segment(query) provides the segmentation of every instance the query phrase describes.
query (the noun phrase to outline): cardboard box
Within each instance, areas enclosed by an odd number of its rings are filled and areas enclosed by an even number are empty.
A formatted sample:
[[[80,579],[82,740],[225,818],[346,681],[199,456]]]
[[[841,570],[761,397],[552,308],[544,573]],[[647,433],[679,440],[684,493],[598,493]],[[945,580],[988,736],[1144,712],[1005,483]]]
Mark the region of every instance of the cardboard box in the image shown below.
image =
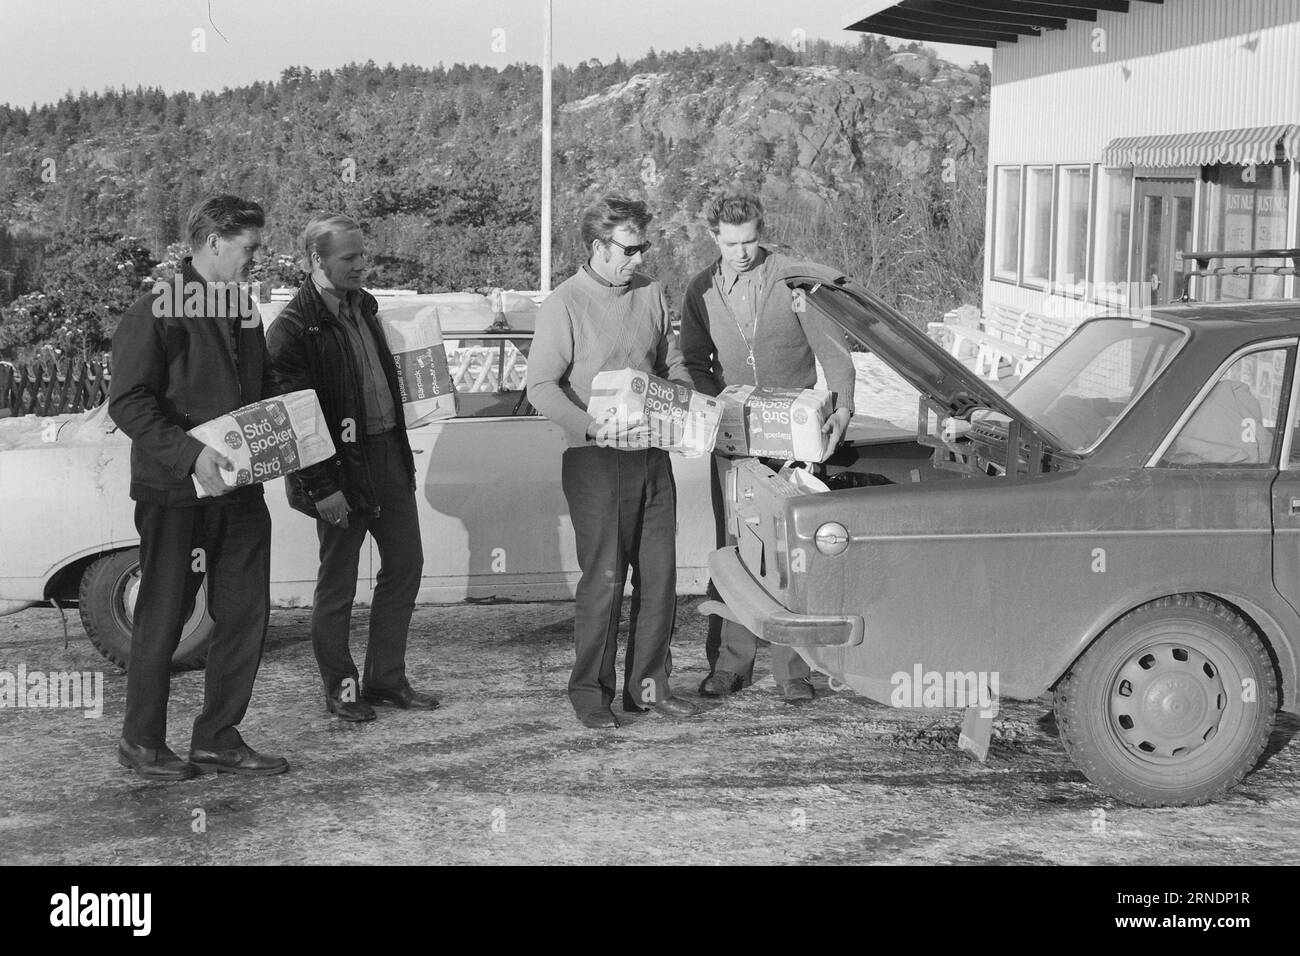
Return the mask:
[[[722,407],[719,401],[679,384],[633,369],[599,372],[593,380],[587,412],[597,418],[614,408],[632,424],[644,423],[650,427],[651,445],[688,457],[698,457],[712,450],[720,422]]]
[[[812,462],[821,462],[825,457],[825,437],[821,430],[834,410],[834,392],[815,389],[793,389],[753,386],[729,386],[718,396],[723,405],[722,417],[715,449],[718,453],[734,457],[759,457]]]
[[[314,389],[294,392],[248,405],[193,428],[187,433],[236,462],[235,470],[221,472],[228,488],[269,481],[332,457],[336,451]],[[193,480],[198,498],[208,497],[195,475]]]
[[[457,413],[456,394],[443,341],[438,305],[413,305],[380,310],[379,319],[395,363],[406,426],[410,428],[432,421],[454,417]]]

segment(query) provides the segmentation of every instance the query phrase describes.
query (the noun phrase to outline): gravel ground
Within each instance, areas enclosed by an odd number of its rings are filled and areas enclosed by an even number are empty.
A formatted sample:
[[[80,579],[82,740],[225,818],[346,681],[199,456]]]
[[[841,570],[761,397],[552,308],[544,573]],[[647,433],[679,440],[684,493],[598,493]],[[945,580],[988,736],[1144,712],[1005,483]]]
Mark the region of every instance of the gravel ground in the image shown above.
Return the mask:
[[[818,683],[816,702],[790,705],[775,696],[763,653],[757,685],[691,721],[635,715],[616,732],[587,731],[572,717],[564,690],[571,658],[570,603],[420,607],[413,625],[408,668],[417,687],[438,689],[445,706],[434,714],[384,711],[376,722],[349,726],[324,713],[303,609],[275,611],[252,708],[242,729],[252,745],[288,755],[292,772],[268,780],[209,776],[176,785],[142,782],[115,763],[126,682],[87,643],[73,612],[66,651],[58,612],[34,608],[0,620],[0,669],[103,671],[106,688],[102,719],[60,709],[0,709],[0,864],[463,863],[717,863],[1294,864],[1300,861],[1297,719],[1281,716],[1266,762],[1225,800],[1195,809],[1140,810],[1117,804],[1088,783],[1064,757],[1046,701],[1004,702],[986,765],[956,750],[960,711],[900,711]],[[674,649],[676,689],[691,697],[704,674],[703,625],[691,599],[682,601]],[[173,678],[170,742],[182,749],[202,696],[202,674],[189,672]],[[354,618],[360,644],[367,612],[359,607]]]

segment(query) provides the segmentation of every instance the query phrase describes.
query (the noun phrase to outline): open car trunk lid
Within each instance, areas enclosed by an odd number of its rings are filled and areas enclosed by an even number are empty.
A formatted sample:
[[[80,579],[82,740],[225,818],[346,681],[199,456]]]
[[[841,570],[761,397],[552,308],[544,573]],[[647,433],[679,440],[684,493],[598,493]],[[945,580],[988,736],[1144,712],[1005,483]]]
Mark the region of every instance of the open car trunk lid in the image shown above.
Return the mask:
[[[1048,449],[1061,449],[1061,442],[1021,412],[1002,395],[931,340],[898,312],[850,278],[828,271],[818,274],[805,268],[786,272],[780,277],[794,293],[802,293],[806,306],[816,309],[832,321],[862,347],[874,353],[931,401],[953,417],[966,418],[974,408],[988,408],[1018,422],[1024,434],[1035,435]]]

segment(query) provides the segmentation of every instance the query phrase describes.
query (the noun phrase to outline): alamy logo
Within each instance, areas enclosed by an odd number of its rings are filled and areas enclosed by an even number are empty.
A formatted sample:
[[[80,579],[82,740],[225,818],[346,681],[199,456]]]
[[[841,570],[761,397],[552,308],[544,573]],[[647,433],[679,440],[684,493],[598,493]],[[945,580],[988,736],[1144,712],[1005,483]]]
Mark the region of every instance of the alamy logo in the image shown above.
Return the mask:
[[[16,671],[0,669],[0,708],[29,709],[81,709],[87,719],[103,717],[103,672],[63,672],[27,671],[25,664],[20,664]]]
[[[904,708],[966,708],[978,706],[982,717],[994,717],[998,710],[999,672],[950,672],[925,671],[920,663],[914,665],[912,672],[897,671],[889,678],[892,688],[890,702],[892,706]]]
[[[156,282],[151,290],[154,297],[152,312],[157,318],[240,318],[245,325],[252,326],[259,324],[260,316],[254,304],[254,290],[249,283],[220,281],[208,283],[195,281],[184,282],[179,272],[170,284],[162,281]]]
[[[151,893],[81,893],[78,886],[73,885],[69,893],[54,894],[51,898],[50,924],[55,927],[131,927],[134,936],[149,936],[151,929]]]

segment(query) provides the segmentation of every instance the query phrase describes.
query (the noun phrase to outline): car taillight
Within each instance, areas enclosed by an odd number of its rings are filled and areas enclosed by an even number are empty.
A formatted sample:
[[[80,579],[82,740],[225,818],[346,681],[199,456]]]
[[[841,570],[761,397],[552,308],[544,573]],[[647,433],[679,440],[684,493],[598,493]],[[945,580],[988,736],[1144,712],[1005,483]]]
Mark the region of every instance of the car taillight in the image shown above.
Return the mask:
[[[843,553],[849,545],[850,537],[847,529],[841,524],[837,522],[828,522],[823,524],[816,530],[814,538],[816,546],[819,552],[828,556],[833,556]]]

